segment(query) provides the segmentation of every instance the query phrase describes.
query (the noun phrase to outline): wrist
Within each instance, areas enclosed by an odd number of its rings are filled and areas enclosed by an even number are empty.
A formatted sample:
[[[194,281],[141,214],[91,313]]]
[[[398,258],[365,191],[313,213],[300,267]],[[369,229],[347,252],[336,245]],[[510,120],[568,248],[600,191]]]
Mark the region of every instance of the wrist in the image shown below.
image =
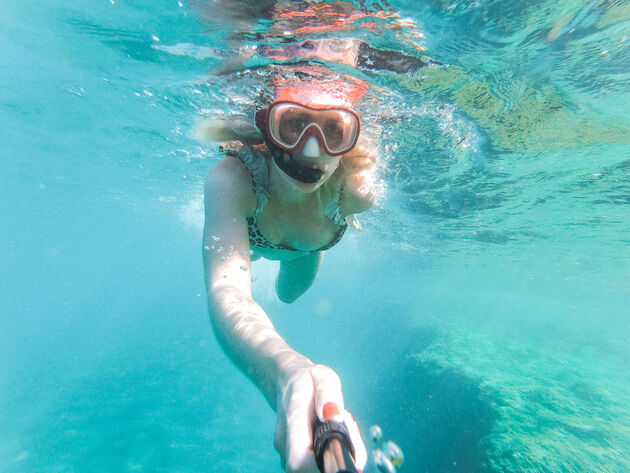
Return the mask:
[[[295,359],[283,366],[277,381],[275,397],[276,404],[275,408],[276,412],[285,411],[288,407],[294,395],[300,391],[300,386],[304,386],[304,382],[312,383],[311,375],[311,371],[315,365],[311,360],[298,354]]]
[[[279,385],[282,387],[290,383],[297,373],[301,372],[302,370],[311,368],[316,365],[310,359],[299,353],[294,351],[292,355],[283,359],[279,365],[278,377]]]

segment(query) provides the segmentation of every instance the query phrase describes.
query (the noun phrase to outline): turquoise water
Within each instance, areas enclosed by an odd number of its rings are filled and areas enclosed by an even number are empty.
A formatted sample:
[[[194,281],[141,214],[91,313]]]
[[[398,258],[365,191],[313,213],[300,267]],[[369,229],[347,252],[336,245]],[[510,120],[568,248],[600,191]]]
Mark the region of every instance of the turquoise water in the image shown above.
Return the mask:
[[[364,430],[374,422],[406,452],[405,472],[630,472],[630,318],[630,4],[621,1],[415,2],[394,2],[405,25],[393,27],[396,18],[381,18],[347,33],[375,46],[445,63],[408,74],[364,70],[350,71],[375,85],[362,111],[367,133],[380,140],[382,193],[375,208],[360,219],[365,231],[350,234],[329,253],[314,287],[292,306],[282,305],[273,294],[273,263],[254,263],[254,294],[291,344],[311,358],[334,367],[342,378],[346,400]],[[0,295],[0,472],[118,472],[281,471],[273,445],[274,416],[259,393],[232,366],[215,342],[206,312],[200,253],[202,179],[219,157],[218,148],[191,140],[190,131],[199,118],[247,110],[259,85],[253,73],[216,77],[209,72],[243,45],[261,41],[251,35],[227,34],[272,28],[266,22],[215,25],[200,2],[46,2],[34,0],[0,6],[0,130]],[[246,66],[253,67],[265,62],[254,56]]]

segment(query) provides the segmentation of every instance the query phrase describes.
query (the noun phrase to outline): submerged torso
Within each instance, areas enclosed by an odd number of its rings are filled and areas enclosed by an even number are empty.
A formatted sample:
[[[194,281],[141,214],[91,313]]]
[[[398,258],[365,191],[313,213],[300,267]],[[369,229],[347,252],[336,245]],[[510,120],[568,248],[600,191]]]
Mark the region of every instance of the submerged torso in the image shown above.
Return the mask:
[[[250,245],[256,249],[279,250],[293,252],[304,252],[325,251],[339,242],[347,227],[345,223],[341,225],[335,223],[329,216],[324,213],[324,208],[316,199],[310,206],[293,209],[288,209],[279,206],[271,199],[261,212],[248,218]]]
[[[247,169],[251,177],[252,190],[256,199],[255,209],[247,217],[250,245],[255,254],[274,260],[292,259],[309,253],[327,250],[339,242],[348,226],[339,213],[341,186],[335,184],[332,179],[313,193],[313,198],[295,205],[282,205],[270,196],[269,185],[269,171],[272,159],[265,153],[244,147],[229,148],[227,154],[238,159]]]

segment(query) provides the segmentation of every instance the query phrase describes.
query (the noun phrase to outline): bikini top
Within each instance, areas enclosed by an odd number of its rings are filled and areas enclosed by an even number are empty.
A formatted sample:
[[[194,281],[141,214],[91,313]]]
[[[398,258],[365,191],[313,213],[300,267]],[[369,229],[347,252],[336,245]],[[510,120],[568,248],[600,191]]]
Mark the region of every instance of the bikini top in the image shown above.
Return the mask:
[[[262,248],[280,249],[292,251],[300,251],[292,247],[271,242],[263,236],[257,223],[257,217],[262,211],[269,199],[269,171],[264,152],[257,147],[247,146],[236,142],[220,147],[227,155],[239,159],[249,170],[256,199],[256,209],[253,216],[247,217],[249,240],[251,246]],[[346,221],[340,214],[340,202],[343,191],[343,185],[336,198],[328,204],[324,210],[325,215],[333,221],[339,228],[331,242],[312,252],[325,251],[336,245],[340,241],[347,229],[348,225]]]

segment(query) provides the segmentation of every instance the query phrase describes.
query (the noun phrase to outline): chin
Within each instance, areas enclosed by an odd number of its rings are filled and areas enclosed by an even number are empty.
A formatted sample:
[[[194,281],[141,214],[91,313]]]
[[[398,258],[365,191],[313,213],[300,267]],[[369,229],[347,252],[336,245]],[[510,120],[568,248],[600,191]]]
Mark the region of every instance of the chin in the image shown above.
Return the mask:
[[[310,193],[314,192],[322,186],[331,176],[326,174],[318,181],[313,183],[308,183],[302,182],[291,177],[283,173],[284,176],[291,184],[294,188],[304,193]]]

